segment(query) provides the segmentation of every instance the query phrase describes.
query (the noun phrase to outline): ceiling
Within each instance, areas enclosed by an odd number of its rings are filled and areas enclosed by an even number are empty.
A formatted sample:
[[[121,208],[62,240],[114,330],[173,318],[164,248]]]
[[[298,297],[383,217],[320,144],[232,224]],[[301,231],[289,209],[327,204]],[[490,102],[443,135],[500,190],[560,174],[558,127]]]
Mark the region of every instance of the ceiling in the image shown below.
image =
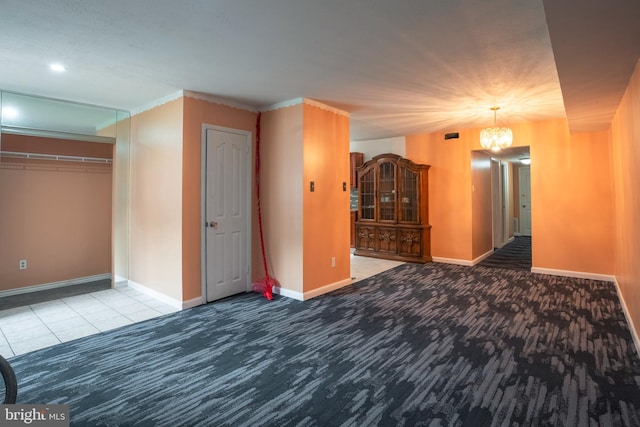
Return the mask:
[[[302,97],[311,98],[351,113],[351,140],[366,140],[426,132],[449,132],[493,123],[492,106],[498,105],[498,124],[562,117],[567,117],[572,130],[596,130],[606,128],[619,103],[640,54],[640,2],[633,0],[606,2],[599,0],[396,0],[192,0],[181,2],[170,0],[103,1],[97,0],[53,0],[45,2],[3,0],[0,6],[0,86],[2,90],[52,97],[136,112],[180,90],[200,92],[256,109]],[[47,69],[51,62],[62,62],[68,70],[58,75]]]

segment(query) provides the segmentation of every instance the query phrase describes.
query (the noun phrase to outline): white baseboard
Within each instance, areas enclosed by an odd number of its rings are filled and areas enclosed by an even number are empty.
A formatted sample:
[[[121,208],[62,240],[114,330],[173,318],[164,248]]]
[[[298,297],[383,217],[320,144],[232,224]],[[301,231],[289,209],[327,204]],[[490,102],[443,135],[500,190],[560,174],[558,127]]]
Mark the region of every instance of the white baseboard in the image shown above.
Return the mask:
[[[118,287],[122,285],[122,286],[126,286],[127,278],[117,275],[115,275],[113,276],[114,280],[114,287]]]
[[[142,285],[130,280],[127,281],[127,285],[151,297],[180,310],[194,307],[200,305],[204,304],[203,298],[199,297],[186,301],[181,301],[170,297],[146,286]]]
[[[432,261],[435,262],[439,263],[452,264],[466,266],[473,266],[473,261],[457,259],[438,257],[432,257]]]
[[[31,286],[0,291],[0,297],[22,294],[46,290],[74,285],[79,285],[100,280],[111,279],[111,273],[105,273],[97,275],[89,276],[66,280]]]
[[[292,291],[284,288],[278,287],[273,287],[273,292],[276,294],[301,301],[305,301],[330,292],[336,290],[353,283],[353,279],[349,278],[323,286],[314,290],[302,293],[296,291]]]
[[[336,282],[332,283],[305,293],[304,294],[304,300],[308,300],[313,298],[330,292],[336,290],[353,283],[353,280],[350,278]]]
[[[202,297],[198,297],[190,300],[184,301],[182,301],[181,306],[182,310],[187,309],[202,305],[206,303]]]
[[[113,282],[113,286],[115,289],[124,288],[128,286],[129,285],[129,281],[125,279],[124,281],[115,281]]]
[[[304,294],[296,291],[289,290],[285,288],[278,287],[274,287],[273,289],[273,293],[276,294],[289,298],[291,298],[300,301],[304,301]]]
[[[623,311],[630,329],[631,334],[635,345],[638,356],[640,356],[640,336],[638,335],[638,331],[635,327],[630,314],[624,298],[618,283],[617,278],[614,277],[613,281],[619,298],[623,309]]]
[[[615,280],[615,276],[602,274],[583,272],[564,270],[550,269],[544,268],[532,267],[531,270],[532,273],[552,275],[595,280],[614,282]]]
[[[433,262],[459,265],[466,266],[473,266],[492,255],[494,252],[494,250],[491,250],[478,257],[471,261],[467,260],[456,259],[439,257],[432,257]]]
[[[487,258],[495,253],[496,252],[492,249],[478,257],[472,261],[472,265],[475,265],[479,263],[483,260]]]

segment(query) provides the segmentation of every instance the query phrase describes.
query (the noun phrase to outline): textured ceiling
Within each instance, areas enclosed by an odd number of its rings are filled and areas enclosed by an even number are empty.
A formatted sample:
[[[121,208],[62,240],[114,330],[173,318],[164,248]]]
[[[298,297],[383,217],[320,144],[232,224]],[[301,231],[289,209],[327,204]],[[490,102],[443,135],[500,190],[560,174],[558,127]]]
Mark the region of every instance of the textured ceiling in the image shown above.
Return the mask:
[[[556,62],[569,124],[572,131],[587,131],[607,128],[620,102],[640,55],[640,0],[617,0],[613,2],[598,0],[563,1],[553,0],[545,0],[544,4]]]
[[[599,33],[599,55],[607,55],[610,28],[620,24],[612,21],[602,33],[583,27],[601,12],[597,0],[577,1],[507,0],[348,0],[183,0],[138,0],[134,1],[54,0],[43,2],[3,0],[0,6],[0,89],[52,97],[134,111],[180,90],[201,92],[259,108],[301,97],[312,98],[351,113],[351,138],[356,141],[425,132],[444,132],[493,123],[490,106],[499,105],[498,124],[559,117],[583,115],[578,106],[594,87],[582,84],[572,85],[574,73],[581,81],[601,77],[593,72],[605,72],[597,89],[597,96],[619,101],[638,56],[639,45],[633,30],[614,40],[631,47],[624,50],[625,66],[610,72],[601,56],[590,60],[602,65],[591,70],[579,64],[588,48],[578,34]],[[639,16],[636,0],[605,3],[637,23]],[[596,105],[589,115],[613,116],[610,102]],[[50,73],[48,63],[63,62],[69,70],[63,74]],[[577,6],[583,11],[573,20],[564,15]],[[555,50],[556,37],[561,48]]]

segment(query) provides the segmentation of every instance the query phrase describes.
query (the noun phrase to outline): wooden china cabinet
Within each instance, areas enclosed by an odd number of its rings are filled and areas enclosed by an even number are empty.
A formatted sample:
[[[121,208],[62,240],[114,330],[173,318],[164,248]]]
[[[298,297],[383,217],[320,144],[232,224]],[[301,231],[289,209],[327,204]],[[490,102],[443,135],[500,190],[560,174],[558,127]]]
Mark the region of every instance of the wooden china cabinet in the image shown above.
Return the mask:
[[[356,255],[375,257],[404,261],[424,263],[432,260],[430,252],[430,231],[431,227],[428,223],[428,165],[417,164],[396,154],[382,154],[371,159],[357,169],[359,207],[356,225]]]

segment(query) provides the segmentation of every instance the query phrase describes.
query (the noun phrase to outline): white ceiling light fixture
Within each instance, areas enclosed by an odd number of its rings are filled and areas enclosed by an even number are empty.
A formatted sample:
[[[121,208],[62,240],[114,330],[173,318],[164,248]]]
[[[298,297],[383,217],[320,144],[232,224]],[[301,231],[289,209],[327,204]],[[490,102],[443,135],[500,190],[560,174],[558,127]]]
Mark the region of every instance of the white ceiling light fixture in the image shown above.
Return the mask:
[[[1,111],[1,115],[2,121],[3,123],[8,120],[12,120],[17,118],[19,114],[17,109],[13,107],[9,106],[5,106],[7,107],[2,107]]]
[[[496,152],[511,146],[513,139],[513,135],[511,129],[503,127],[497,127],[496,122],[496,112],[501,107],[492,107],[491,109],[494,113],[494,127],[482,129],[480,135],[480,140],[481,146],[485,149],[489,149]]]
[[[529,158],[522,158],[518,161],[521,161],[519,162],[525,165],[530,165],[531,163],[531,159]]]
[[[61,73],[66,71],[66,67],[62,64],[58,63],[53,63],[51,64],[50,65],[50,70],[59,73]]]

